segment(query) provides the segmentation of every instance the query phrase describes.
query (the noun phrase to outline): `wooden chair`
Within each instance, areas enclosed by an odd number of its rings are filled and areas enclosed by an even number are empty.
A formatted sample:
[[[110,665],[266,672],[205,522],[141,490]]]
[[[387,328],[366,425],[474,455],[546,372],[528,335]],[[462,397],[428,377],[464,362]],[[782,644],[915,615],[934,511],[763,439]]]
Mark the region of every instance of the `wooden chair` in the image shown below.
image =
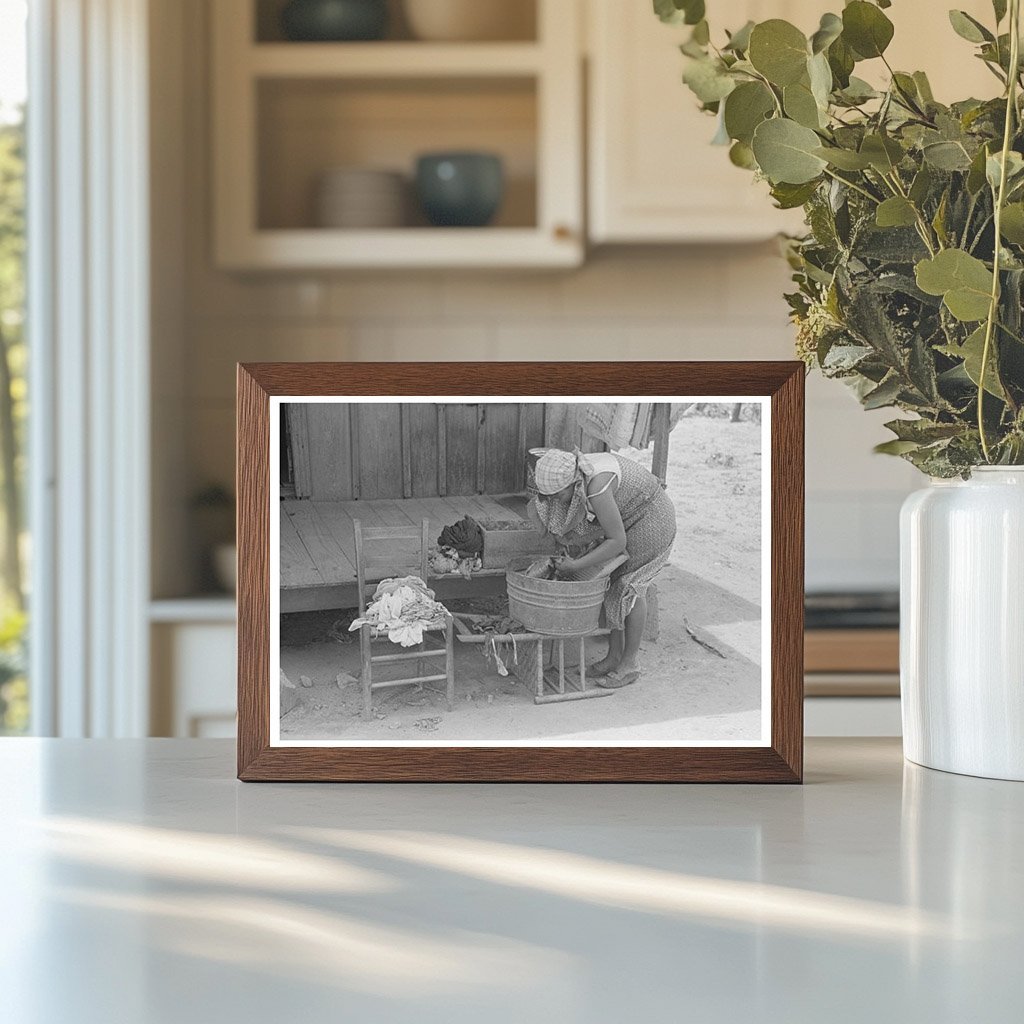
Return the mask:
[[[364,719],[372,715],[372,692],[377,689],[445,681],[448,710],[452,710],[454,697],[454,631],[452,615],[446,609],[443,623],[424,631],[444,634],[443,646],[428,646],[424,641],[416,649],[377,655],[372,654],[374,630],[365,623],[360,629],[361,678]],[[365,527],[355,518],[354,530],[359,610],[360,618],[365,615],[368,596],[382,579],[414,574],[428,582],[429,521],[423,518],[421,527]],[[374,681],[373,674],[374,665],[390,665],[415,660],[417,671],[416,676]],[[424,674],[426,659],[445,658],[444,673]]]

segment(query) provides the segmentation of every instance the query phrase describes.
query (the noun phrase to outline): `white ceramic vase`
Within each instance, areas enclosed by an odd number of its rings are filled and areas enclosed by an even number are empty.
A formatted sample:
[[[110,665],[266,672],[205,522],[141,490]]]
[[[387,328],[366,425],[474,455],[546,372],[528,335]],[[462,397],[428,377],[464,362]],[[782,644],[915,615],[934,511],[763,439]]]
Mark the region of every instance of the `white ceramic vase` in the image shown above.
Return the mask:
[[[983,467],[975,470],[970,480],[937,481],[908,497],[901,512],[901,610],[900,651],[904,754],[909,760],[927,767],[968,775],[1024,781],[1024,467]]]

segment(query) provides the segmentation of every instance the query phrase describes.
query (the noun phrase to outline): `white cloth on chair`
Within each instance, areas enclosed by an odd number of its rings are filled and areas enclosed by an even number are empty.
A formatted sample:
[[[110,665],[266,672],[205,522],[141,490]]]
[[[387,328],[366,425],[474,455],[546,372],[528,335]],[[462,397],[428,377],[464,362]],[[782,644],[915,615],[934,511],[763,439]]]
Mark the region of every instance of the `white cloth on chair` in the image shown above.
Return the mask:
[[[367,624],[377,635],[386,635],[390,641],[405,647],[412,647],[422,642],[424,630],[438,627],[444,623],[447,612],[444,605],[436,601],[434,593],[419,576],[410,576],[401,578],[387,579],[379,583],[364,616],[353,621],[349,630],[356,630]]]

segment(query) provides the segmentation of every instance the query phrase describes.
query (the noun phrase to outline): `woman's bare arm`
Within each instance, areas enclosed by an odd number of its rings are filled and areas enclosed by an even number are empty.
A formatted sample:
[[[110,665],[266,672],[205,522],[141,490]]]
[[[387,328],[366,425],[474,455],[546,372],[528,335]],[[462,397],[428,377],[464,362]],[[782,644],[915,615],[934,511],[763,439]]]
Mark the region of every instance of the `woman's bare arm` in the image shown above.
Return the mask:
[[[576,570],[585,570],[603,565],[626,550],[626,534],[619,509],[615,500],[614,485],[591,497],[590,504],[605,536],[605,540],[596,548],[581,558],[572,560],[572,568]],[[601,490],[610,474],[600,474],[590,483],[594,490]]]

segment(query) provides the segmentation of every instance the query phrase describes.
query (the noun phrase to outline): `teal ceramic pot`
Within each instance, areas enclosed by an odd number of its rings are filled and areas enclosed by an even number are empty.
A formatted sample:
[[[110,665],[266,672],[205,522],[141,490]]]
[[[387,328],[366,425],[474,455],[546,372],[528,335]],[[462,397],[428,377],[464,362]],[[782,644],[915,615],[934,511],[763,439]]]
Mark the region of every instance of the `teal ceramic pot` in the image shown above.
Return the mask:
[[[436,226],[469,227],[485,226],[493,219],[501,204],[504,194],[504,172],[501,158],[493,154],[477,152],[428,153],[418,159],[416,174],[416,189],[422,207],[430,223]]]
[[[290,0],[282,10],[281,21],[283,31],[287,39],[294,41],[366,41],[381,39],[386,32],[388,17],[387,0]]]

